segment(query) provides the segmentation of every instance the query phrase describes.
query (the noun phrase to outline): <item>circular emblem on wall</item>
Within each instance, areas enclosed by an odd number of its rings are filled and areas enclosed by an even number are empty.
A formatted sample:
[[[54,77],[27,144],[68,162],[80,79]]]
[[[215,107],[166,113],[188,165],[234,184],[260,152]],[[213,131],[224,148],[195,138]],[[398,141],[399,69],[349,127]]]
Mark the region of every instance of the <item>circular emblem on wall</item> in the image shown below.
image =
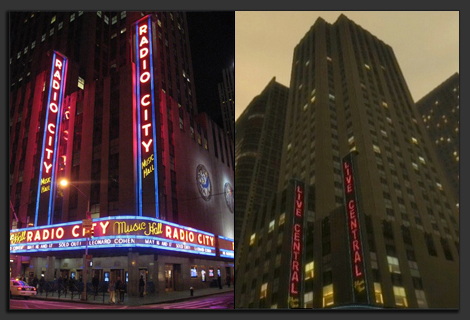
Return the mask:
[[[196,180],[199,192],[204,200],[209,201],[210,199],[212,190],[211,189],[211,183],[208,171],[206,169],[203,165],[198,165],[196,172]]]
[[[233,189],[231,185],[227,182],[224,187],[225,199],[226,204],[231,213],[233,213],[234,207],[234,198]]]

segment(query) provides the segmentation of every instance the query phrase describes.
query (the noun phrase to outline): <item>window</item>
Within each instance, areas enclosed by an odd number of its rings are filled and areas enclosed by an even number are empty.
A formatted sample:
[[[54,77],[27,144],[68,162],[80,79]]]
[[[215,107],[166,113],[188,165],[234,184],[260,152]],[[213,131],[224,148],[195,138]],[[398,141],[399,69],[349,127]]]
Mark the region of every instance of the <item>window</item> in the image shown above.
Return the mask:
[[[254,244],[255,242],[256,237],[256,233],[255,233],[251,235],[250,240],[250,246]]]
[[[389,267],[390,274],[391,273],[401,273],[400,271],[398,258],[390,256],[387,256],[387,260]]]
[[[269,233],[271,232],[274,231],[275,224],[275,220],[272,220],[269,224],[268,234]]]
[[[408,303],[407,301],[405,289],[403,287],[393,286],[393,290],[395,298],[395,305],[399,307],[408,307]]]
[[[310,262],[305,265],[305,280],[313,279],[314,277],[314,261]]]
[[[304,308],[313,308],[313,291],[311,291],[304,294]]]
[[[425,294],[423,290],[415,290],[416,297],[417,299],[418,307],[421,308],[428,308],[426,299]]]
[[[282,213],[279,218],[279,225],[280,225],[284,224],[285,220],[285,213]]]
[[[381,285],[380,283],[374,282],[374,286],[375,298],[377,304],[383,304],[383,297]]]
[[[85,80],[83,78],[79,77],[78,80],[78,88],[79,88],[83,90],[84,90]]]
[[[264,283],[261,285],[260,298],[261,299],[266,298],[267,296],[268,283]]]
[[[333,305],[334,303],[334,298],[333,294],[334,294],[333,288],[333,284],[329,284],[329,285],[323,287],[323,307],[327,307]]]

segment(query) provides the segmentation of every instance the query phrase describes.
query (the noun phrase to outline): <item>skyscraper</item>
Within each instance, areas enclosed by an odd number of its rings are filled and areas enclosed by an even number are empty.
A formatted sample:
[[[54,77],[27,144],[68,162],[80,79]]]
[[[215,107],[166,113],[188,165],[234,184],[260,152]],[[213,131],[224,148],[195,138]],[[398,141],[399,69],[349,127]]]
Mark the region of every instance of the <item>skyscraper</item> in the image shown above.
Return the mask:
[[[188,37],[187,16],[185,12],[96,11],[56,12],[23,12],[10,13],[10,183],[10,232],[11,276],[28,276],[44,274],[47,281],[66,276],[78,279],[87,274],[86,267],[92,256],[94,266],[89,272],[105,282],[119,276],[129,282],[129,294],[136,295],[140,276],[147,281],[148,289],[162,292],[204,287],[220,273],[222,277],[233,274],[234,261],[233,194],[233,143],[208,114],[198,112],[195,96],[194,78]],[[70,183],[68,188],[61,188],[57,182],[65,177]],[[88,222],[94,230],[93,239],[87,226]]]
[[[439,158],[450,175],[449,178],[455,193],[458,197],[459,191],[459,156],[460,152],[459,137],[459,74],[455,73],[426,95],[416,102],[416,106],[421,115],[423,121],[430,136],[431,142],[435,143],[435,147],[438,153]]]
[[[319,18],[294,49],[279,182],[277,194],[251,215],[241,240],[247,248],[237,262],[237,272],[243,271],[243,278],[236,282],[236,307],[241,308],[453,308],[459,308],[459,226],[455,206],[456,200],[444,167],[439,163],[433,142],[429,139],[419,113],[414,104],[392,47],[341,14],[333,25]]]
[[[274,77],[260,94],[252,100],[243,113],[236,121],[236,134],[235,181],[237,192],[235,211],[235,242],[237,246],[237,252],[241,251],[244,244],[236,241],[241,239],[243,227],[248,217],[252,212],[256,212],[260,205],[276,191],[280,165],[280,160],[283,137],[284,123],[287,108],[288,88],[276,82]]]
[[[235,135],[235,93],[234,64],[228,68],[224,69],[222,73],[222,82],[218,84],[218,88],[220,104],[222,113],[222,118],[224,129],[227,135],[234,139]]]

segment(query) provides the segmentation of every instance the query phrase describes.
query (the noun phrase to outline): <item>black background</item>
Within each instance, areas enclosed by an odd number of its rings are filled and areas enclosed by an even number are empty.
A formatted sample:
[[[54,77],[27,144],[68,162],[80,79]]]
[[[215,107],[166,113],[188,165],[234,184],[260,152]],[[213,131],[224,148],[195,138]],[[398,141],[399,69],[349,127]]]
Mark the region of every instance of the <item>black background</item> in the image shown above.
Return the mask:
[[[223,127],[218,90],[218,83],[222,83],[222,71],[234,63],[235,53],[235,11],[192,11],[186,13],[188,25],[188,29],[196,93],[198,112],[205,112],[221,127]]]

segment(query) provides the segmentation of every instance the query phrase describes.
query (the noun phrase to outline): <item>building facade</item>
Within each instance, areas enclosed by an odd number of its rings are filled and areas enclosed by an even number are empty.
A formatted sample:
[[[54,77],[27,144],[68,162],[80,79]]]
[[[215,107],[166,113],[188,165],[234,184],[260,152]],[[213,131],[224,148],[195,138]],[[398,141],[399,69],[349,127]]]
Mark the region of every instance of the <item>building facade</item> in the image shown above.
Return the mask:
[[[278,194],[253,215],[242,240],[251,252],[242,256],[236,267],[248,280],[236,282],[236,308],[459,308],[459,228],[456,198],[444,167],[440,163],[433,143],[427,135],[425,125],[412,99],[392,48],[342,14],[333,25],[319,18],[294,49],[288,107],[286,119]]]
[[[421,115],[423,121],[430,136],[431,141],[435,143],[439,158],[450,175],[450,181],[456,195],[459,195],[459,138],[460,134],[459,129],[459,74],[455,73],[434,89],[416,102],[416,106]]]
[[[284,120],[287,108],[288,88],[276,82],[274,77],[259,95],[255,97],[236,121],[236,132],[235,183],[238,189],[235,210],[235,241],[237,245],[237,260],[245,243],[237,241],[243,238],[242,232],[251,212],[256,212],[261,204],[275,193],[277,188],[277,181],[280,169],[281,151],[283,138]]]
[[[234,65],[222,70],[222,82],[218,84],[218,88],[220,104],[222,113],[222,119],[225,132],[234,140],[235,138],[235,82]]]
[[[186,16],[185,12],[15,12],[10,14],[11,41],[10,46],[10,277],[31,277],[44,275],[47,282],[61,278],[90,279],[96,275],[103,285],[119,276],[127,281],[129,294],[138,295],[138,279],[143,275],[148,289],[162,292],[209,286],[219,273],[223,279],[234,274],[233,180],[233,144],[222,129],[214,123],[209,115],[197,112]],[[64,189],[57,184],[64,177],[71,184]],[[94,265],[86,272],[90,259]],[[89,222],[93,231],[86,230]]]

